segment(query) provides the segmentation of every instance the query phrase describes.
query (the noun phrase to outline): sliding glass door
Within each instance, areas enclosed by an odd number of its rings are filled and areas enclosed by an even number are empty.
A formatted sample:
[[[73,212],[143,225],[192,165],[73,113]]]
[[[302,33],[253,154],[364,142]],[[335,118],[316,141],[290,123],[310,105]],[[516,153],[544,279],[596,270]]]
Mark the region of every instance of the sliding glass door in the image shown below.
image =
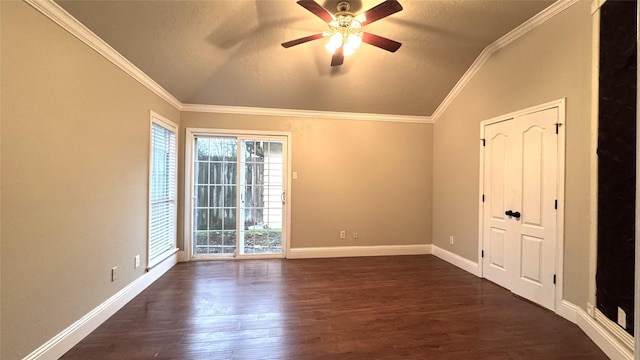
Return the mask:
[[[240,203],[239,222],[241,229],[238,238],[240,246],[240,254],[283,254],[282,241],[284,193],[283,182],[284,176],[283,169],[283,141],[279,140],[270,141],[256,140],[242,140],[240,147],[241,152],[240,163]]]
[[[193,215],[194,223],[194,240],[193,255],[225,254],[234,255],[236,251],[237,223],[237,206],[236,202],[237,194],[237,140],[230,138],[195,138],[194,187]]]
[[[191,257],[197,259],[246,256],[284,256],[284,247],[286,215],[285,204],[287,138],[275,136],[236,136],[209,134],[192,134],[192,148],[191,177],[192,181],[191,222]]]

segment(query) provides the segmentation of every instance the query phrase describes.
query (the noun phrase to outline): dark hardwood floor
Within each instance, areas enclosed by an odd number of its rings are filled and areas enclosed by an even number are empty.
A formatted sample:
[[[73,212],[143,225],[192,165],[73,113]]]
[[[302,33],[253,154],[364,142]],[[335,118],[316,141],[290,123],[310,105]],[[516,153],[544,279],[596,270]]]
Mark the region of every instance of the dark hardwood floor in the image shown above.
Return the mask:
[[[291,260],[252,260],[180,263],[133,300],[66,354],[62,360],[83,359],[403,359],[607,359],[603,352],[576,326],[547,310],[514,296],[503,288],[465,272],[433,256],[411,256]]]

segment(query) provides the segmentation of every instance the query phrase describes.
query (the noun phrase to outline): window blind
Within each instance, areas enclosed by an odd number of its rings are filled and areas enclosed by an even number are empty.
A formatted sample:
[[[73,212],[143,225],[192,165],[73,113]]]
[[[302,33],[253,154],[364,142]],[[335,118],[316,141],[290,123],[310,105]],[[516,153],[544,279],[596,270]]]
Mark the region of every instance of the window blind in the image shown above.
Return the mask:
[[[151,144],[149,194],[148,269],[156,265],[176,251],[176,224],[177,220],[176,207],[176,179],[177,175],[176,152],[176,133],[175,128],[152,116],[151,135]]]

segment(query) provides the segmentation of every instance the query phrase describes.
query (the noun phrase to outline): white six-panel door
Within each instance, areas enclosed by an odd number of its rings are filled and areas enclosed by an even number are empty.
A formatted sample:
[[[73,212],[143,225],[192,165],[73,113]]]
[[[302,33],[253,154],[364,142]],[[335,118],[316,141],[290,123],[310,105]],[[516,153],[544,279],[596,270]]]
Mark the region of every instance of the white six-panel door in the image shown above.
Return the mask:
[[[485,126],[484,175],[485,200],[483,210],[483,273],[485,277],[519,295],[548,308],[554,309],[555,291],[554,279],[555,269],[557,176],[558,142],[556,130],[558,119],[558,108],[551,108]]]

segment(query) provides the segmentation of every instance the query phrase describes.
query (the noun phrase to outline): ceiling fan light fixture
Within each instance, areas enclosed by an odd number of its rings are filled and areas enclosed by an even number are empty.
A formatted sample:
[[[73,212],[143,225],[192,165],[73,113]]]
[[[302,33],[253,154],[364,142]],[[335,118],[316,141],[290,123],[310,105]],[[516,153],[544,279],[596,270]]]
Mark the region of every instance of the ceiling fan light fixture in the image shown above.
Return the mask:
[[[354,53],[357,48],[361,45],[362,41],[361,34],[359,35],[354,34],[350,34],[347,39],[346,43],[344,45],[344,56],[348,56]]]
[[[331,35],[329,41],[324,47],[333,55],[338,48],[343,47],[344,49],[344,55],[347,56],[352,55],[355,51],[362,43],[362,34],[350,34],[345,38],[344,34],[336,33]]]
[[[332,54],[334,54],[337,49],[343,46],[343,38],[342,34],[339,33],[335,33],[330,36],[328,43],[324,47]]]
[[[280,44],[286,48],[322,38],[330,37],[325,47],[332,55],[331,66],[338,66],[343,64],[344,57],[353,54],[358,47],[364,42],[390,52],[396,52],[402,44],[396,41],[362,31],[362,27],[396,13],[403,9],[398,0],[386,0],[370,9],[356,16],[354,13],[349,12],[350,5],[348,1],[342,1],[337,4],[338,12],[333,14],[319,4],[314,0],[297,0],[298,4],[318,17],[328,25],[329,30],[318,34],[311,35]]]

